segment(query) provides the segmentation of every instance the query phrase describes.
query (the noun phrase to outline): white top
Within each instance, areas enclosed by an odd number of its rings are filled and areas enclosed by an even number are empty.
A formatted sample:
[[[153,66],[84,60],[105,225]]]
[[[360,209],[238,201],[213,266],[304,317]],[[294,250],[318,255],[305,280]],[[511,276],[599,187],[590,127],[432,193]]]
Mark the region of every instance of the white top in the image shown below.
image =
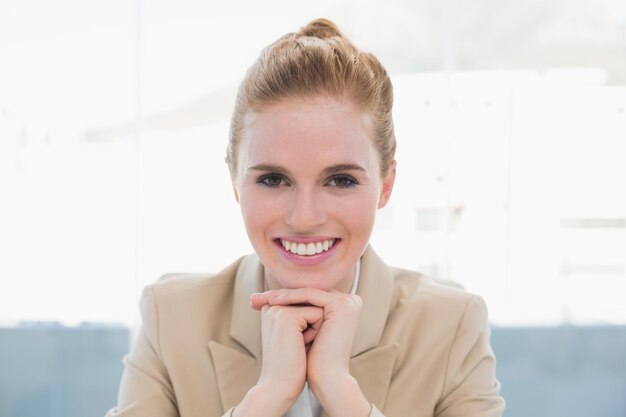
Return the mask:
[[[306,382],[303,390],[298,399],[284,417],[321,417],[322,408],[321,405],[309,388]],[[351,291],[351,294],[356,294],[356,289],[357,289],[360,276],[360,259],[356,262],[355,277]]]

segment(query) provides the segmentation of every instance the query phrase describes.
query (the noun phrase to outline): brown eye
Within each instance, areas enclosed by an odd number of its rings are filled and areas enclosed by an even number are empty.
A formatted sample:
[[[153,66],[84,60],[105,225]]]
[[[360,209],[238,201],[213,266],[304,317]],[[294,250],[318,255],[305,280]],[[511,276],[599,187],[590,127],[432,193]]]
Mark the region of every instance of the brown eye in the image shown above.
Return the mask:
[[[359,184],[357,180],[353,177],[349,175],[345,174],[338,174],[334,175],[330,178],[329,185],[340,188],[351,188]]]
[[[257,183],[264,186],[274,188],[281,186],[283,183],[287,184],[282,175],[276,174],[266,174],[261,176],[257,179]]]

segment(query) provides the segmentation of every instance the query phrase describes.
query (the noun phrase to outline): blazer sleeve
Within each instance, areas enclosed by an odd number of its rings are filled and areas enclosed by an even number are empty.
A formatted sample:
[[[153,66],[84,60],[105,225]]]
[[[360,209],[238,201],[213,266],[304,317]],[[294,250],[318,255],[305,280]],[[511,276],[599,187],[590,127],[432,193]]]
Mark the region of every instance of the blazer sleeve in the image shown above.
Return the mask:
[[[505,405],[503,398],[499,395],[500,385],[495,375],[495,358],[490,345],[490,332],[487,319],[487,309],[483,299],[475,295],[468,303],[458,327],[448,355],[442,398],[436,407],[434,415],[438,417],[502,417]]]
[[[159,325],[158,310],[152,286],[147,286],[142,293],[140,307],[142,323],[131,351],[123,358],[124,370],[119,389],[117,406],[108,411],[105,417],[179,417],[179,413],[175,393],[166,367],[163,361],[159,342]],[[228,410],[223,416],[227,417],[231,415],[232,410]]]
[[[490,333],[487,321],[487,312],[486,305],[481,297],[473,296],[468,303],[459,324],[449,350],[445,373],[445,379],[442,396],[434,410],[433,417],[502,417],[505,405],[504,400],[499,396],[500,385],[495,376],[495,358],[489,343]],[[373,405],[369,417],[386,417],[377,407]]]

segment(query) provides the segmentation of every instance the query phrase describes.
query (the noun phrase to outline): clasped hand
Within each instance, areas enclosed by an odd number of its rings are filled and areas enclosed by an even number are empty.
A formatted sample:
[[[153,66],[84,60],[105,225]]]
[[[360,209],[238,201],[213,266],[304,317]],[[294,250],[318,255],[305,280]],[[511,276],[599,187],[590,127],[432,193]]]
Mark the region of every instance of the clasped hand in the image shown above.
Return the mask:
[[[350,353],[362,304],[360,297],[332,290],[326,291],[310,288],[274,290],[251,295],[250,307],[261,311],[263,360],[261,374],[257,386],[265,387],[274,396],[277,414],[284,414],[298,398],[306,382],[329,415],[339,415],[368,416],[369,405],[349,371]]]

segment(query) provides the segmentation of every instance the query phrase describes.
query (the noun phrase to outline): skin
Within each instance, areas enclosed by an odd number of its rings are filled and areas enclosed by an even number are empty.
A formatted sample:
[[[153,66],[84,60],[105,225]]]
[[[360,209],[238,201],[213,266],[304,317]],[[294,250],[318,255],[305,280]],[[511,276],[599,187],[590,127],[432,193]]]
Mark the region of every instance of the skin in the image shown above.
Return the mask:
[[[298,398],[306,382],[329,416],[368,416],[372,407],[349,372],[350,351],[362,303],[359,297],[350,293],[355,274],[355,265],[367,246],[373,226],[376,210],[386,205],[391,193],[395,177],[395,161],[385,179],[381,177],[379,156],[371,139],[370,118],[348,100],[326,97],[283,101],[247,115],[238,154],[238,170],[233,186],[249,238],[266,271],[266,281],[270,291],[251,295],[250,306],[261,311],[263,361],[260,379],[235,409],[234,416],[283,416]],[[334,239],[334,245],[328,251],[314,257],[295,255],[282,247],[280,238],[298,243]]]

